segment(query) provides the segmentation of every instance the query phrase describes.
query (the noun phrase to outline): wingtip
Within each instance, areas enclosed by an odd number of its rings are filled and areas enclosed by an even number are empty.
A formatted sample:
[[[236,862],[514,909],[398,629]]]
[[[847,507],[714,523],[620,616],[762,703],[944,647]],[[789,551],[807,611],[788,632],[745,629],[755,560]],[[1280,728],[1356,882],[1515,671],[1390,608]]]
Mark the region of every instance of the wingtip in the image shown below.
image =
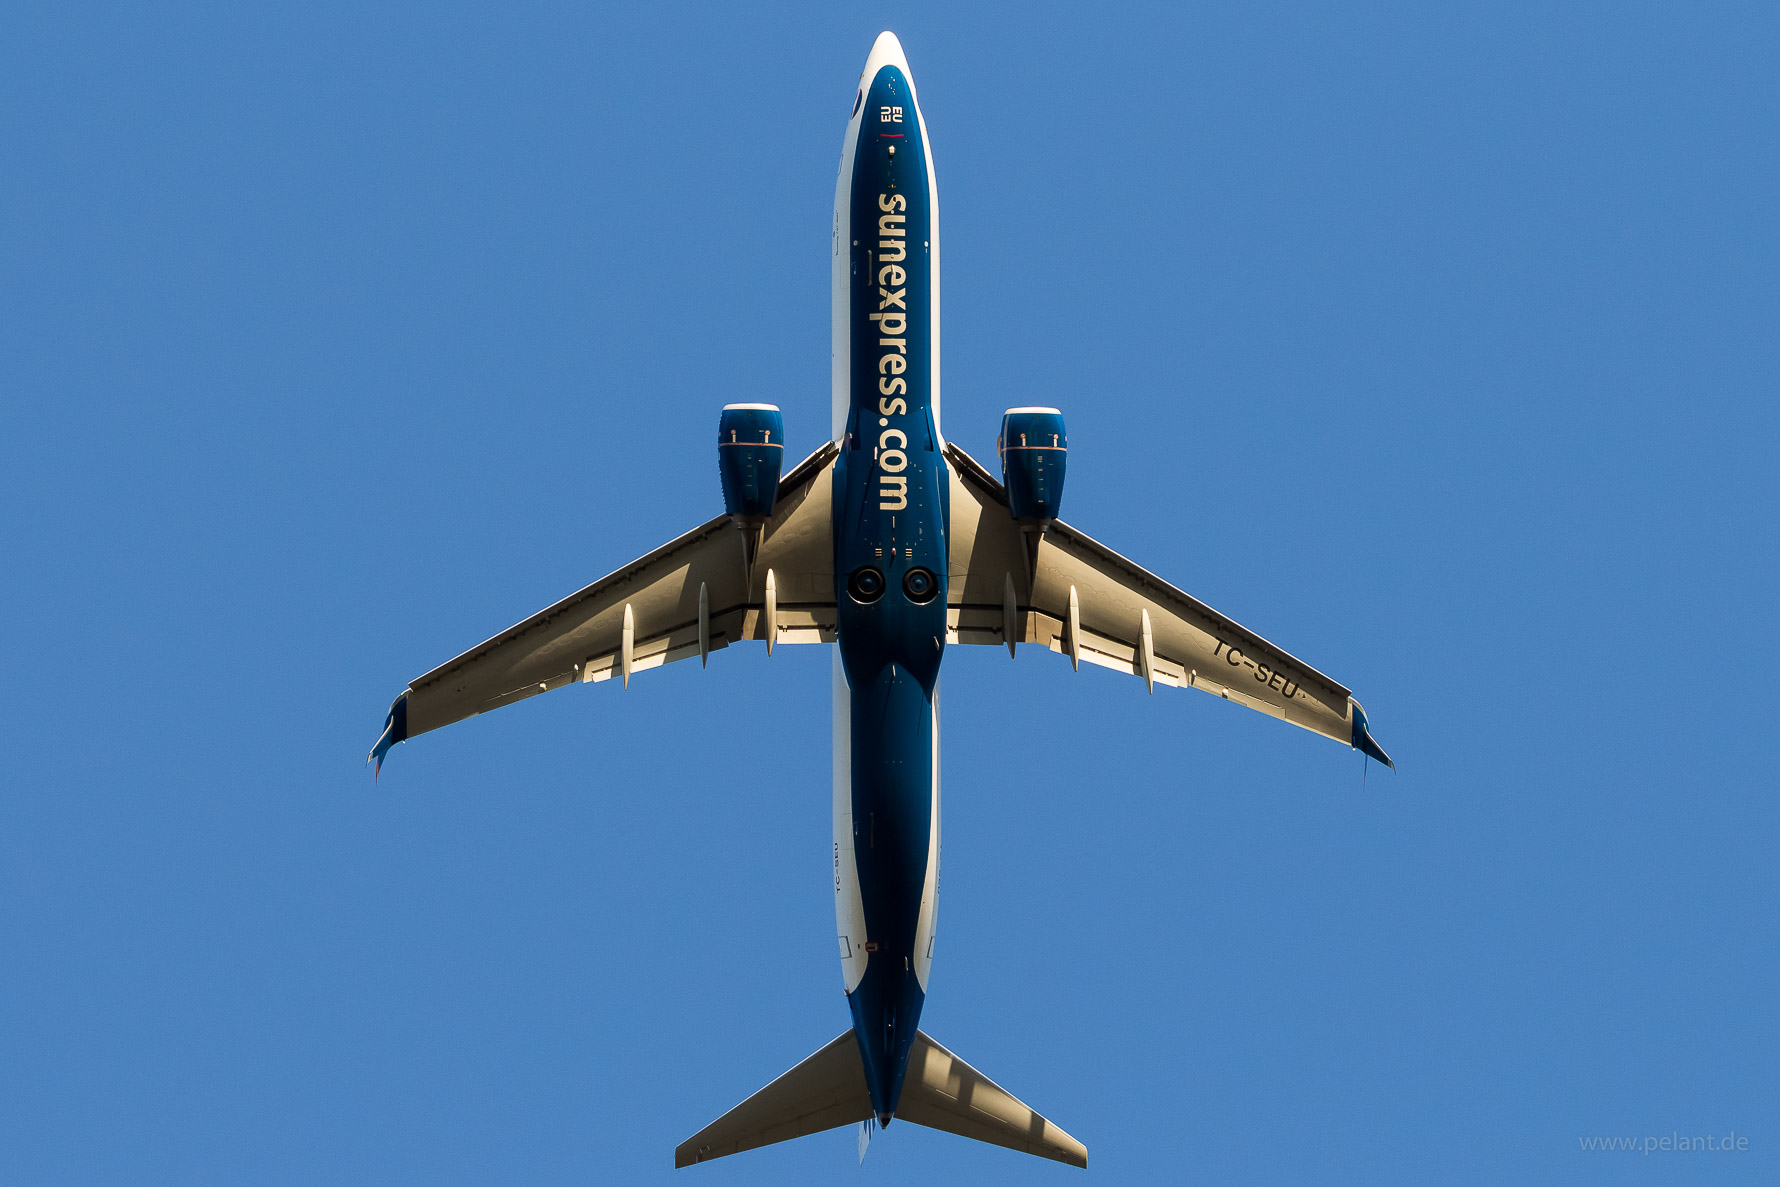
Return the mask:
[[[1382,763],[1389,769],[1396,770],[1395,763],[1377,742],[1368,733],[1363,737],[1361,748],[1369,756]]]
[[[1361,732],[1352,745],[1364,754],[1395,771],[1395,764],[1391,758],[1368,732]]]
[[[383,731],[367,757],[367,763],[374,763],[374,783],[378,781],[382,764],[391,748],[407,738],[407,703],[408,691],[404,690],[391,705]]]
[[[1350,698],[1352,710],[1352,728],[1351,745],[1366,755],[1382,763],[1395,772],[1395,763],[1371,735],[1365,713],[1359,702]]]

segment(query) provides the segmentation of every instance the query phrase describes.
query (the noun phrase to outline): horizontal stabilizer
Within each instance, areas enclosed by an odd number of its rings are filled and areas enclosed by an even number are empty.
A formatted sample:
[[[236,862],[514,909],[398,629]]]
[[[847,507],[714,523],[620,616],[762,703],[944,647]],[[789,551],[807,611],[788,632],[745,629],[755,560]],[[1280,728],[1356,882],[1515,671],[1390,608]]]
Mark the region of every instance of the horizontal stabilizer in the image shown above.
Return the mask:
[[[911,1049],[907,1072],[895,1118],[1084,1168],[1088,1165],[1086,1147],[919,1030]]]
[[[856,1036],[850,1029],[678,1146],[675,1152],[676,1168],[862,1121],[874,1116]]]

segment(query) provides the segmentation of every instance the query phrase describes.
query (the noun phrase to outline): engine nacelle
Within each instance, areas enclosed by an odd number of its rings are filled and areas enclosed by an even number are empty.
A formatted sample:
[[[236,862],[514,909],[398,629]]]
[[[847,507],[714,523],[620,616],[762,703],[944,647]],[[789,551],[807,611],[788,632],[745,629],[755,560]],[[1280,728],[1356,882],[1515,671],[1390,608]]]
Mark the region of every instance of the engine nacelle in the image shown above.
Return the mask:
[[[1047,407],[1021,407],[1005,411],[998,447],[1010,511],[1016,520],[1045,522],[1058,517],[1066,473],[1067,441],[1064,420],[1058,409]]]
[[[724,405],[721,413],[719,431],[719,468],[725,508],[731,516],[746,520],[764,520],[774,509],[784,456],[783,420],[779,407],[770,404],[744,403]]]

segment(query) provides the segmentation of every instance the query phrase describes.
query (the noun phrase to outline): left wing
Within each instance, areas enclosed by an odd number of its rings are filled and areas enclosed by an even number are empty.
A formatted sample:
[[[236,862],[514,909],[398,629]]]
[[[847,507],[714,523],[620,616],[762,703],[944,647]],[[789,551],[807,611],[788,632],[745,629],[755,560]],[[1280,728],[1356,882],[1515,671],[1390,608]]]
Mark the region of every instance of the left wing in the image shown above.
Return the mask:
[[[599,682],[618,676],[627,685],[631,674],[695,655],[701,657],[740,640],[805,643],[835,640],[831,469],[839,450],[829,441],[782,478],[774,510],[754,546],[728,516],[720,516],[514,626],[413,681],[392,706],[371,758],[379,764],[391,746],[412,736],[576,682]]]
[[[1196,688],[1348,744],[1391,766],[1391,760],[1371,737],[1363,710],[1345,687],[1270,642],[1060,520],[1051,521],[1043,533],[1024,528],[1011,517],[1002,484],[954,444],[946,444],[944,453],[951,472],[949,591],[949,641],[971,644],[1035,643],[1082,661],[1143,677],[1153,693],[1155,683]]]

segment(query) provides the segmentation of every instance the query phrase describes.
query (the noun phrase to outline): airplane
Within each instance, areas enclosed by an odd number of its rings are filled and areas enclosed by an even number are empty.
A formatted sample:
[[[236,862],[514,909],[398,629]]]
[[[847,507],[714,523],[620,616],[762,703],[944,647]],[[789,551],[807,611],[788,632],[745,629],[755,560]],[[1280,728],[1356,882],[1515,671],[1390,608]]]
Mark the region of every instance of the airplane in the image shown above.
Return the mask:
[[[741,643],[833,645],[833,871],[838,952],[852,1024],[839,1036],[675,1148],[676,1168],[840,1126],[858,1124],[861,1160],[873,1131],[899,1119],[1085,1168],[1087,1147],[918,1029],[935,954],[940,842],[938,678],[947,645],[1035,647],[1141,678],[1152,696],[1156,684],[1199,690],[1337,740],[1390,767],[1349,689],[1060,519],[1068,449],[1064,418],[1056,407],[1009,407],[1000,422],[998,476],[941,436],[940,225],[934,162],[910,70],[898,38],[884,31],[871,48],[851,109],[837,179],[832,228],[832,409],[830,439],[787,471],[782,410],[768,403],[723,405],[717,443],[724,513],[417,678],[397,697],[368,760],[380,766],[393,744],[569,684],[619,680]]]

